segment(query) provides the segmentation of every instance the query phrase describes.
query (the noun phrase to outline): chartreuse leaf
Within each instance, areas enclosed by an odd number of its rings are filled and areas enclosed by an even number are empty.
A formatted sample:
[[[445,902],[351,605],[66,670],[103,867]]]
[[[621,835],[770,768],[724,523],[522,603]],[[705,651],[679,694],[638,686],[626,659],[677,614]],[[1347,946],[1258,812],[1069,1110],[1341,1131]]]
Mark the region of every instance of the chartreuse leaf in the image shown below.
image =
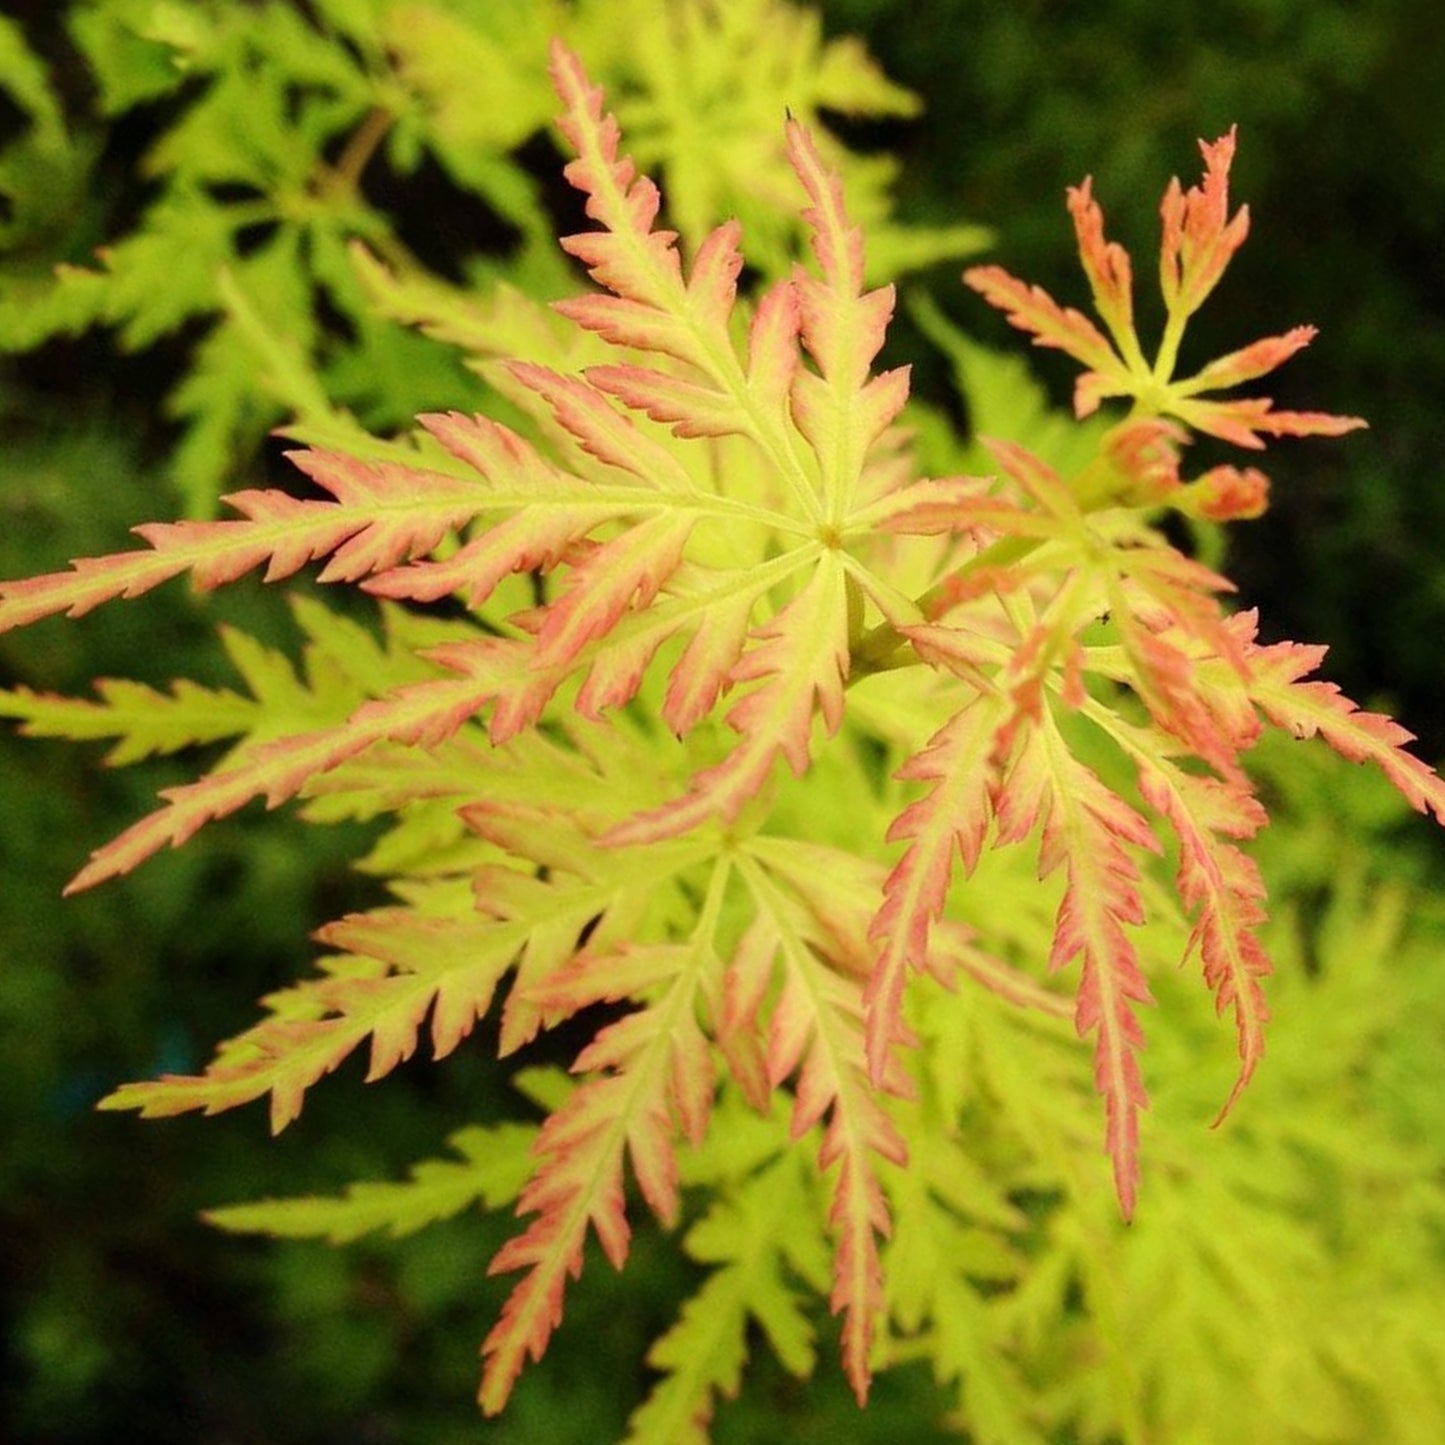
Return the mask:
[[[698,245],[720,216],[738,216],[748,236],[750,260],[772,277],[786,273],[799,233],[795,210],[777,202],[792,189],[788,163],[778,139],[778,115],[790,112],[816,137],[829,166],[841,170],[854,215],[870,229],[869,280],[887,280],[910,268],[973,253],[987,243],[988,233],[976,226],[907,227],[890,222],[889,188],[897,168],[891,158],[853,154],[825,129],[826,112],[857,117],[917,115],[920,99],[887,79],[854,36],[825,37],[817,14],[782,0],[743,0],[724,6],[689,0],[670,6],[666,24],[657,23],[662,13],[644,0],[589,0],[567,36],[595,73],[611,80],[619,115],[640,166],[665,175],[672,217],[690,246]]]
[[[1276,1031],[1269,1060],[1251,1085],[1248,1122],[1237,1111],[1212,1158],[1197,1154],[1191,1133],[1214,1110],[1219,1080],[1194,1077],[1186,1066],[1209,1023],[1207,998],[1164,974],[1160,999],[1182,1026],[1159,1031],[1157,1115],[1145,1155],[1152,1174],[1170,1179],[1137,1215],[1124,1251],[1082,1222],[1059,1218],[1052,1235],[1061,1289],[1071,1277],[1087,1280],[1090,1322],[1075,1348],[1100,1351],[1107,1364],[1059,1381],[1051,1392],[1061,1414],[1092,1422],[1100,1435],[1122,1417],[1121,1391],[1150,1402],[1135,1425],[1136,1435],[1190,1439],[1207,1401],[1246,1383],[1252,1405],[1234,1432],[1251,1445],[1280,1440],[1427,1439],[1438,1415],[1439,1391],[1420,1374],[1441,1352],[1426,1319],[1439,1314],[1413,1241],[1439,1209],[1415,1188],[1423,1165],[1419,1136],[1396,1132],[1361,1098],[1399,1040],[1438,1029],[1441,1001],[1430,959],[1435,946],[1407,936],[1404,898],[1372,876],[1362,852],[1336,872],[1320,919],[1309,923],[1293,909],[1266,936],[1279,968],[1273,986],[1279,1010],[1300,1026]],[[1049,1313],[1062,1298],[1041,1304],[1040,1359],[1048,1359]],[[1196,1369],[1177,1370],[1180,1347],[1194,1353]],[[1379,1227],[1381,1200],[1390,1199],[1390,1229]],[[1321,1049],[1335,1062],[1326,1077],[1317,1068]],[[1294,1380],[1289,1396],[1277,1396],[1272,1381]],[[1407,1254],[1414,1259],[1415,1279],[1400,1267]],[[1388,1298],[1388,1308],[1373,1307],[1375,1290]]]
[[[822,1231],[808,1228],[808,1219],[816,1214],[812,1183],[796,1154],[788,1150],[718,1195],[707,1214],[688,1231],[683,1242],[687,1255],[710,1269],[701,1287],[686,1300],[673,1326],[652,1345],[646,1360],[662,1377],[630,1419],[626,1445],[705,1445],[717,1400],[735,1398],[741,1386],[751,1327],[757,1326],[784,1368],[800,1379],[810,1376],[816,1363],[815,1330],[797,1281],[813,1292],[827,1287],[827,1250]]]
[[[977,1077],[967,1077],[973,1062],[970,1041],[1001,1021],[978,1018],[968,999],[944,992],[928,982],[917,991],[915,1015],[925,1051],[906,1167],[884,1175],[895,1227],[884,1254],[890,1330],[883,1356],[890,1364],[920,1357],[931,1361],[936,1380],[958,1400],[960,1418],[982,1442],[1042,1441],[1028,1384],[1011,1346],[1012,1327],[1001,1301],[1020,1286],[1029,1266],[1017,1244],[1028,1226],[1027,1218],[1008,1198],[1008,1168],[1002,1156],[983,1161],[972,1154],[985,1136],[974,1133],[966,1146],[951,1115],[956,1101],[977,1087]]]
[[[27,115],[30,124],[44,144],[53,145],[64,140],[64,119],[59,101],[47,81],[45,66],[26,43],[23,31],[19,22],[0,16],[0,60],[3,64],[4,89]]]
[[[586,347],[589,339],[561,321],[539,297],[553,294],[556,285],[543,285],[540,280],[523,290],[503,279],[480,291],[455,286],[413,268],[405,271],[389,268],[358,243],[352,249],[352,266],[375,314],[412,327],[464,353],[473,369],[498,358],[529,356],[559,370],[572,370],[584,348],[589,351],[588,360],[601,360],[605,349]]]
[[[104,0],[70,7],[67,16],[68,31],[91,68],[99,90],[98,105],[103,115],[119,115],[136,105],[175,91],[185,79],[185,67],[156,24],[166,8],[152,0]]]
[[[0,347],[24,349],[36,345],[54,330],[81,324],[74,312],[48,304],[54,288],[51,272],[55,259],[73,254],[75,230],[84,231],[96,221],[89,191],[99,141],[82,127],[69,122],[49,81],[47,65],[30,49],[19,22],[0,15],[0,95],[15,117],[0,144]]]
[[[433,149],[454,177],[492,202],[504,216],[534,231],[541,218],[537,201],[515,167],[498,164],[498,160],[550,122],[554,97],[545,80],[547,39],[565,27],[568,17],[555,0],[526,4],[505,0],[496,4],[469,7],[464,15],[456,7],[434,3],[405,3],[387,6],[381,20],[381,37],[393,57],[400,82],[412,93],[426,122],[416,139]],[[490,78],[486,88],[475,84],[481,74]]]
[[[24,734],[39,737],[64,737],[74,740],[119,739],[105,759],[113,766],[133,762],[153,754],[171,752],[244,733],[257,717],[254,703],[227,689],[206,689],[185,679],[176,680],[169,694],[125,679],[100,679],[96,684],[99,701],[40,694],[24,688],[0,692],[0,715],[20,720]]]
[[[362,331],[362,305],[356,288],[338,284],[321,263],[331,233],[390,243],[392,227],[360,194],[359,176],[397,118],[416,114],[427,140],[421,102],[390,69],[388,43],[376,16],[361,24],[357,10],[345,26],[353,49],[285,3],[242,8],[148,4],[79,11],[76,32],[103,78],[105,107],[125,109],[187,74],[205,81],[152,148],[146,166],[163,187],[135,230],[104,247],[99,269],[64,266],[54,284],[33,295],[11,344],[28,345],[50,332],[101,323],[117,326],[127,347],[145,347],[195,318],[216,318],[194,351],[195,366],[170,399],[171,410],[188,424],[172,473],[193,515],[212,513],[219,480],[283,412],[257,381],[252,341],[224,310],[220,279],[226,272],[318,374],[328,349],[350,354],[323,325],[325,307],[339,308]],[[137,85],[122,79],[123,58],[146,58],[158,71]]]
[[[262,1200],[251,1203],[210,1209],[202,1216],[209,1222],[234,1233],[262,1233],[282,1238],[324,1238],[335,1244],[347,1243],[382,1228],[393,1237],[403,1237],[474,1206],[497,1210],[514,1200],[531,1168],[531,1149],[537,1134],[535,1127],[513,1124],[486,1126],[471,1126],[453,1134],[447,1142],[457,1158],[427,1160],[414,1165],[407,1180],[392,1182],[359,1182],[348,1186],[341,1196]]]
[[[48,81],[46,66],[28,46],[19,22],[0,15],[0,88],[25,121],[19,137],[8,136],[0,154],[0,195],[6,204],[0,222],[0,249],[14,249],[38,243],[67,219],[67,207],[79,206],[92,152],[91,147],[72,138],[59,102]]]
[[[178,679],[167,693],[126,679],[101,679],[96,683],[97,701],[37,693],[24,688],[0,692],[0,714],[20,720],[27,735],[87,740],[116,739],[106,763],[119,767],[148,756],[230,738],[239,739],[232,760],[248,749],[306,728],[342,722],[363,700],[429,674],[398,635],[406,636],[407,624],[395,610],[385,614],[391,635],[381,644],[368,629],[302,596],[292,599],[293,612],[306,638],[300,670],[282,653],[233,628],[222,628],[220,638],[228,657],[250,695]]]

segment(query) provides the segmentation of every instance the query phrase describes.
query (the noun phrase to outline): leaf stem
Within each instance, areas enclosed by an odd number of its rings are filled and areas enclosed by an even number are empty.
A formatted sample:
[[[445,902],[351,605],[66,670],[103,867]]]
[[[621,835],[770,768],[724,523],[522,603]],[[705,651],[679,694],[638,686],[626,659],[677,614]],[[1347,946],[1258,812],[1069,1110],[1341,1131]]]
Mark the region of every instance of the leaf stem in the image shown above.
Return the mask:
[[[394,122],[395,117],[385,107],[373,106],[360,124],[352,133],[334,167],[328,167],[328,179],[342,184],[350,191],[356,191],[361,176]]]

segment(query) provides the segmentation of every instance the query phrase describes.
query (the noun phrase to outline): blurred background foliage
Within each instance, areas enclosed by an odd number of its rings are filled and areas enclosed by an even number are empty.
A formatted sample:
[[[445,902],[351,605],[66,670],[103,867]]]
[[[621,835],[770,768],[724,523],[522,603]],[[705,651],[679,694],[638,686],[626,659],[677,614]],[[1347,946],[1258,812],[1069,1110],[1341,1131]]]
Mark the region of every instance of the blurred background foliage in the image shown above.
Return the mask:
[[[643,44],[642,4],[521,0],[10,3],[0,23],[0,575],[17,576],[121,545],[132,522],[213,508],[220,492],[281,474],[269,428],[295,412],[317,432],[396,427],[421,406],[495,404],[450,347],[380,321],[373,303],[424,316],[415,294],[369,290],[346,249],[359,236],[397,277],[446,286],[510,283],[543,298],[566,286],[553,217],[577,224],[557,171],[541,57],[547,32],[561,27],[616,87],[618,108],[695,211],[740,212],[780,265],[788,246],[745,126],[816,112],[852,150],[850,195],[874,220],[894,269],[911,271],[891,360],[913,360],[919,395],[968,424],[941,326],[1021,355],[1021,341],[958,287],[956,260],[994,231],[996,257],[1073,305],[1083,301],[1062,188],[1091,172],[1115,233],[1140,259],[1153,253],[1163,179],[1195,174],[1195,140],[1241,125],[1235,189],[1256,215],[1254,235],[1192,336],[1201,358],[1305,320],[1323,333],[1279,382],[1281,403],[1366,414],[1374,430],[1340,443],[1272,447],[1273,510],[1230,540],[1230,568],[1272,635],[1331,643],[1329,674],[1355,696],[1392,707],[1435,761],[1445,752],[1445,674],[1431,644],[1445,632],[1445,496],[1435,480],[1445,432],[1445,108],[1437,99],[1445,45],[1433,0],[1221,0],[1218,4],[829,0],[816,15],[738,0],[695,43],[728,48],[727,83],[694,94]],[[0,1095],[0,1437],[46,1445],[112,1442],[587,1442],[618,1438],[645,1382],[641,1358],[690,1281],[673,1248],[646,1230],[623,1278],[592,1267],[550,1356],[501,1421],[480,1424],[469,1396],[476,1346],[502,1295],[483,1274],[510,1221],[476,1216],[409,1240],[331,1249],[221,1238],[196,1220],[202,1206],[397,1174],[467,1120],[510,1110],[478,1049],[362,1094],[356,1069],[316,1093],[303,1126],[272,1142],[259,1111],[147,1126],[90,1107],[119,1080],[201,1065],[213,1042],[252,1021],[251,1000],[307,968],[306,929],[373,898],[348,866],[359,833],[246,814],[107,891],[58,902],[86,850],[140,815],[177,770],[164,760],[106,772],[93,749],[0,736],[0,997],[8,1087]],[[1313,1141],[1321,1237],[1379,1347],[1441,1271],[1442,852],[1363,776],[1286,748],[1265,759],[1281,821],[1262,847],[1279,918],[1273,939],[1313,1034],[1278,1010],[1274,1049],[1348,1092],[1361,1150]],[[210,635],[218,618],[286,640],[285,605],[254,581],[202,602],[169,588],[147,602],[0,638],[0,683],[79,693],[96,674],[229,681]],[[888,1372],[860,1416],[830,1363],[800,1385],[757,1350],[746,1398],[720,1416],[718,1440],[943,1440],[943,1396],[921,1364]],[[1414,1393],[1423,1442],[1445,1429],[1409,1329],[1387,1388]],[[480,314],[470,354],[505,345],[505,314]],[[1041,353],[1028,358],[1058,401],[1067,396],[1067,372]],[[712,127],[703,147],[678,124],[691,105]],[[857,35],[883,68],[862,84],[856,53]],[[1299,1438],[1334,1440],[1326,1419]]]

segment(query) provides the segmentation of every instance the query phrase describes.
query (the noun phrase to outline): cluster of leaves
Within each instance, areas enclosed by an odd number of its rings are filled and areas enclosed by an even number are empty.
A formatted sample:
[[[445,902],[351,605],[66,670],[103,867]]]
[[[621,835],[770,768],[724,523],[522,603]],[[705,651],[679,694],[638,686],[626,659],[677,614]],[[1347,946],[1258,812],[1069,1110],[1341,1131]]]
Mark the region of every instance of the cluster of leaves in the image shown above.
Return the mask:
[[[907,370],[874,373],[894,294],[871,286],[842,180],[799,120],[784,129],[814,258],[744,299],[738,222],[708,231],[686,261],[579,60],[559,44],[551,58],[575,185],[597,227],[563,239],[599,290],[558,304],[568,335],[514,297],[512,334],[528,334],[531,355],[482,369],[518,421],[436,413],[404,440],[295,453],[314,495],[252,489],[227,498],[237,519],[148,524],[141,549],[0,587],[0,629],[135,596],[182,572],[211,588],[262,565],[274,581],[324,558],[319,577],[381,598],[381,637],[315,603],[297,604],[308,645],[301,670],[239,634],[226,646],[251,696],[179,683],[168,692],[109,683],[95,702],[11,691],[2,706],[36,732],[118,739],[119,760],[201,742],[230,742],[219,763],[91,858],[72,890],[115,876],[251,801],[301,798],[309,819],[390,818],[364,866],[388,879],[396,902],[325,926],[319,975],[270,996],[263,1021],[223,1046],[205,1074],[123,1086],[106,1104],[155,1116],[269,1099],[275,1128],[294,1120],[310,1087],[364,1043],[377,1079],[412,1054],[426,1025],[438,1057],[456,1049],[498,1000],[504,1056],[599,1005],[616,1005],[565,1076],[523,1068],[514,1079],[547,1120],[458,1135],[456,1160],[334,1202],[269,1203],[216,1214],[229,1227],[347,1237],[382,1224],[405,1231],[468,1205],[516,1202],[528,1224],[493,1260],[493,1273],[521,1273],[484,1348],[483,1408],[501,1410],[525,1362],[545,1351],[590,1233],[619,1266],[629,1250],[626,1175],[665,1226],[683,1219],[687,1187],[706,1200],[683,1242],[707,1278],[649,1357],[663,1378],[632,1421],[635,1440],[701,1440],[718,1398],[738,1391],[750,1320],[795,1374],[813,1368],[809,1291],[841,1313],[844,1370],[861,1401],[875,1366],[923,1348],[980,1439],[1035,1440],[1043,1417],[1107,1423],[1145,1438],[1136,1360],[1121,1348],[1102,1396],[1079,1384],[1033,1399],[1023,1374],[1043,1374],[1042,1321],[1068,1318],[1075,1281],[1102,1297],[1099,1192],[1077,1154],[1087,1083],[1070,1033],[1090,1038],[1119,1207],[1133,1215],[1140,1173],[1140,1006],[1152,1001],[1145,966],[1199,953],[1209,999],[1236,1024],[1239,1094],[1264,1052],[1264,884],[1241,846],[1266,820],[1243,759],[1267,730],[1322,738],[1351,761],[1373,761],[1414,807],[1445,815],[1445,785],[1403,749],[1404,731],[1311,678],[1321,649],[1257,641],[1253,616],[1222,611],[1226,580],[1170,544],[1158,519],[1253,517],[1265,503],[1262,473],[1222,465],[1186,481],[1180,451],[1192,431],[1258,449],[1266,436],[1342,433],[1358,422],[1212,394],[1267,373],[1311,338],[1301,327],[1176,378],[1179,337],[1245,236],[1248,215],[1227,208],[1232,134],[1206,147],[1203,183],[1166,192],[1160,274],[1168,320],[1151,361],[1134,333],[1129,257],[1109,241],[1087,182],[1069,200],[1102,329],[993,266],[965,278],[1025,330],[1083,362],[1077,412],[1123,396],[1133,407],[1067,475],[1014,439],[992,443],[997,476],[918,476],[904,426]],[[1040,1157],[1062,1171],[1076,1209],[1058,1218],[1047,1268],[1025,1273],[1018,1256]],[[1186,1210],[1146,1237],[1207,1254]],[[463,327],[467,314],[411,293],[416,320]],[[1173,1149],[1162,1162],[1204,1191],[1207,1172]],[[1185,1376],[1162,1373],[1171,1417],[1187,1410]],[[1202,1301],[1190,1328],[1212,1334],[1219,1303]],[[1172,890],[1149,862],[1169,847]],[[991,1309],[982,1282],[1014,1287]],[[1058,978],[1079,960],[1072,1001]]]
[[[518,285],[539,300],[562,294],[569,282],[525,147],[549,124],[552,97],[544,79],[547,36],[559,32],[617,87],[623,115],[644,136],[649,163],[668,172],[685,234],[697,240],[712,214],[738,213],[758,236],[754,265],[783,266],[792,233],[777,223],[783,159],[773,119],[787,106],[820,131],[819,109],[846,115],[912,115],[918,100],[882,76],[856,41],[823,39],[816,16],[779,0],[720,6],[699,0],[668,6],[583,0],[378,0],[374,3],[169,4],[150,0],[80,0],[67,9],[65,42],[85,60],[94,102],[69,115],[18,22],[0,18],[0,82],[26,122],[0,159],[0,188],[9,212],[0,233],[0,349],[26,352],[52,337],[108,326],[126,352],[182,345],[184,375],[165,405],[182,428],[170,472],[190,515],[213,515],[220,489],[272,424],[299,414],[358,445],[353,412],[374,429],[401,426],[437,394],[485,403],[448,346],[387,324],[387,297],[421,292],[447,307],[473,355],[509,351],[505,305],[467,305],[468,292]],[[829,136],[827,154],[845,168],[881,238],[877,261],[895,269],[977,249],[979,228],[909,229],[889,222],[892,161],[854,155]],[[92,199],[107,140],[127,115],[164,118],[138,165],[151,197],[121,236]],[[429,230],[450,187],[484,253],[465,260],[462,289],[428,269],[442,260]],[[427,226],[407,214],[423,180],[430,187]]]
[[[1147,196],[1193,136],[1237,121],[1249,142],[1240,174],[1272,224],[1268,244],[1246,249],[1231,276],[1232,305],[1205,310],[1190,335],[1199,356],[1214,354],[1277,316],[1329,314],[1335,343],[1310,360],[1310,395],[1367,397],[1374,436],[1323,455],[1302,448],[1278,457],[1271,469],[1279,490],[1266,518],[1231,539],[1231,576],[1267,609],[1277,635],[1329,637],[1332,675],[1354,695],[1387,695],[1422,736],[1429,757],[1445,756],[1445,686],[1430,649],[1417,645],[1445,622],[1434,540],[1445,526],[1445,504],[1430,480],[1445,431],[1436,399],[1445,388],[1445,289],[1429,261],[1445,243],[1445,113],[1428,102],[1442,61],[1431,0],[1235,0],[1170,13],[1129,0],[1082,7],[956,0],[927,27],[900,24],[894,0],[829,0],[834,22],[861,32],[891,73],[929,97],[929,123],[910,136],[905,192],[911,209],[927,214],[964,206],[1007,217],[1009,252],[1021,274],[1062,288],[1073,266],[1052,215],[1056,189],[1090,169],[1114,197]],[[1144,245],[1149,217],[1143,208],[1118,222],[1136,252]],[[1052,384],[1067,384],[1062,369],[1046,368]],[[1373,579],[1363,606],[1359,576]]]

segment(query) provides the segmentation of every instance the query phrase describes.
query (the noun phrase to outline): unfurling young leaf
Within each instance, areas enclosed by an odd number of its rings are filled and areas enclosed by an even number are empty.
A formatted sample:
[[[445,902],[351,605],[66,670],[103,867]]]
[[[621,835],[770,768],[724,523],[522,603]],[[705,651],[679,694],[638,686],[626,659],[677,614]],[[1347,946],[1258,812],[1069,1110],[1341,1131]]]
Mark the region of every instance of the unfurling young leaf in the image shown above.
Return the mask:
[[[430,412],[408,440],[291,454],[318,496],[252,488],[227,498],[235,518],[138,527],[146,546],[0,586],[0,630],[133,597],[183,573],[206,590],[259,568],[274,582],[317,562],[317,580],[381,598],[382,642],[312,602],[297,605],[310,645],[304,678],[237,633],[227,643],[253,697],[178,681],[169,693],[108,681],[94,703],[9,692],[0,707],[35,733],[118,738],[114,762],[226,738],[231,750],[87,862],[71,890],[117,876],[251,802],[299,800],[310,818],[393,816],[367,865],[388,875],[396,901],[324,926],[318,975],[267,997],[265,1019],[223,1046],[205,1072],[124,1085],[101,1106],[159,1116],[268,1099],[275,1129],[296,1120],[308,1091],[363,1044],[376,1080],[414,1054],[425,1031],[440,1058],[497,1009],[502,1055],[523,1055],[566,1020],[591,1032],[542,1124],[455,1136],[463,1161],[422,1165],[410,1183],[217,1212],[222,1226],[346,1238],[516,1198],[524,1224],[491,1263],[512,1289],[484,1344],[483,1409],[502,1410],[525,1363],[545,1353],[594,1235],[611,1264],[625,1264],[640,1200],[709,1272],[651,1358],[666,1379],[633,1419],[633,1439],[700,1440],[718,1397],[737,1390],[745,1323],[754,1318],[788,1369],[807,1371],[814,1351],[794,1286],[828,1292],[850,1387],[864,1402],[876,1364],[928,1327],[961,1341],[977,1298],[970,1266],[940,1259],[936,1281],[916,1277],[923,1237],[963,1240],[989,1272],[1017,1273],[1002,1239],[1027,1221],[955,1132],[1009,1064],[979,1024],[988,1015],[1022,1052],[1058,1048],[1061,1016],[1089,1042],[1032,1123],[1072,1150],[1075,1094],[1093,1078],[1120,1212],[1147,1211],[1145,1025],[1162,964],[1197,954],[1206,990],[1233,1022],[1239,1066],[1226,1111],[1262,1065],[1266,1019],[1265,881],[1245,847],[1268,821],[1245,761],[1266,729],[1322,738],[1350,761],[1373,761],[1412,805],[1445,821],[1445,784],[1404,750],[1408,734],[1311,677],[1322,649],[1257,642],[1253,616],[1223,609],[1229,580],[1177,549],[1159,523],[1172,511],[1217,521],[1258,516],[1267,496],[1263,473],[1222,466],[1186,479],[1182,446],[1197,431],[1258,451],[1269,437],[1344,433],[1361,422],[1210,395],[1267,373],[1314,336],[1303,326],[1175,378],[1180,336],[1244,238],[1248,213],[1227,208],[1234,132],[1205,147],[1203,184],[1165,193],[1160,273],[1167,319],[1152,362],[1135,332],[1131,258],[1109,240],[1088,181],[1067,202],[1101,326],[991,265],[964,279],[1026,332],[1082,362],[1077,415],[1126,397],[1130,412],[1055,467],[1017,436],[987,439],[992,475],[918,476],[910,449],[907,367],[876,371],[896,296],[869,282],[867,243],[837,172],[807,126],[787,119],[781,141],[811,254],[753,292],[745,286],[745,230],[728,220],[683,245],[578,56],[554,43],[550,71],[590,227],[560,242],[596,285],[556,305],[572,337],[496,320],[360,262],[386,306],[471,346],[510,417]],[[983,1414],[1028,1429],[1011,1364],[963,1386]],[[492,338],[538,336],[538,354],[498,358]],[[942,1016],[976,1041],[950,1062]],[[970,1199],[953,1197],[961,1169],[978,1172]],[[419,49],[407,59],[420,82],[436,68]],[[895,1203],[919,1211],[893,1241]],[[685,1183],[714,1191],[699,1218]]]

